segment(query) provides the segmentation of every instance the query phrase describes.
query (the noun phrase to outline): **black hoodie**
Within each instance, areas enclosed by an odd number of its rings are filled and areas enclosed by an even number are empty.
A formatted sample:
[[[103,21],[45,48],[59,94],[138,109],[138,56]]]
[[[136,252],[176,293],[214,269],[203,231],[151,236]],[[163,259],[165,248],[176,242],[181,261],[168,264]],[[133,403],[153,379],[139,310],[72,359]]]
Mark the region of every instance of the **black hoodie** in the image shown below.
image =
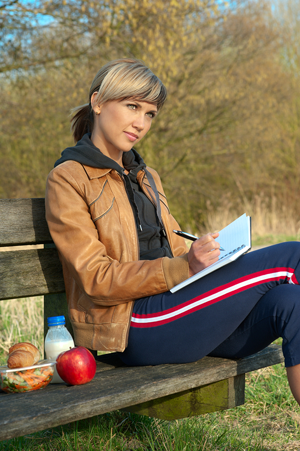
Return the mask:
[[[90,134],[86,133],[83,137],[75,146],[69,147],[62,152],[61,157],[55,163],[55,167],[65,161],[72,160],[88,166],[100,168],[114,169],[121,175],[124,182],[127,194],[135,216],[140,249],[140,260],[152,260],[163,256],[172,257],[171,250],[165,234],[161,218],[159,196],[152,176],[146,169],[146,165],[140,155],[133,148],[128,152],[123,153],[123,168],[116,162],[103,154],[93,143],[90,138]],[[147,176],[149,182],[155,194],[158,208],[156,209],[148,198],[143,192],[137,181],[137,173],[143,169]],[[124,174],[124,167],[129,173],[128,175]]]

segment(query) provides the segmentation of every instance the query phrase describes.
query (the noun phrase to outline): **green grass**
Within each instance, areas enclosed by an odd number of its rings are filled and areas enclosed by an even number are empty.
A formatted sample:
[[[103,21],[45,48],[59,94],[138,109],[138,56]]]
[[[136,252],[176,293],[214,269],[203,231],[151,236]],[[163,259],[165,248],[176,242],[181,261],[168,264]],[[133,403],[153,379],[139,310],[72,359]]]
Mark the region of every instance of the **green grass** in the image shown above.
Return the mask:
[[[281,242],[294,241],[299,241],[299,236],[293,235],[289,235],[289,236],[282,234],[273,235],[275,234],[268,234],[270,235],[258,236],[254,236],[252,242],[253,247],[260,246],[266,246],[279,243]]]

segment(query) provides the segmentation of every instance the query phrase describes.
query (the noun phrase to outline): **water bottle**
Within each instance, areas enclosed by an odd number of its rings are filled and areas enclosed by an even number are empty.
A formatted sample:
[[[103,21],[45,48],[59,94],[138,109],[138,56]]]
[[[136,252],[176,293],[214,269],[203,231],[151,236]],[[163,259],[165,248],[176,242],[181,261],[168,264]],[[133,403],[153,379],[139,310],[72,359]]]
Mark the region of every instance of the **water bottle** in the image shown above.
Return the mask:
[[[65,326],[65,316],[56,316],[54,317],[48,317],[47,321],[49,328],[45,340],[45,348],[46,358],[49,360],[56,360],[56,359],[60,353],[75,347],[73,339],[71,335]],[[62,383],[64,382],[59,376],[55,367],[54,374],[51,383]]]

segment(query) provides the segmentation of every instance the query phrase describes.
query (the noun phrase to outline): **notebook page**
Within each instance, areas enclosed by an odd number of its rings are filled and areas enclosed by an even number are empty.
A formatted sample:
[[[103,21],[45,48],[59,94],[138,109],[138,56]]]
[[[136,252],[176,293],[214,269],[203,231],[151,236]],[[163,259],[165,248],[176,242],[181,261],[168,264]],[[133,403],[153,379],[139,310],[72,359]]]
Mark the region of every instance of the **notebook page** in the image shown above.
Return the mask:
[[[236,252],[245,247],[250,246],[249,235],[249,218],[245,214],[238,218],[229,225],[219,232],[219,237],[215,240],[226,250],[221,252],[219,259],[220,260],[229,256]]]

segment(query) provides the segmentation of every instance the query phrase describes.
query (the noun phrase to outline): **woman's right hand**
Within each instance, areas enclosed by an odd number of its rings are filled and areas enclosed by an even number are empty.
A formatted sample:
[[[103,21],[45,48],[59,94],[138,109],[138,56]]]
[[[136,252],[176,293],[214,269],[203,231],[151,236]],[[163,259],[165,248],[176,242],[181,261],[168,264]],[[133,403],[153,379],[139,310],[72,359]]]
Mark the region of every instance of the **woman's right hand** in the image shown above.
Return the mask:
[[[218,232],[214,233],[209,233],[201,237],[192,243],[190,250],[188,254],[189,269],[189,273],[190,277],[204,269],[214,263],[217,262],[220,254],[220,244],[214,240],[219,236]]]

